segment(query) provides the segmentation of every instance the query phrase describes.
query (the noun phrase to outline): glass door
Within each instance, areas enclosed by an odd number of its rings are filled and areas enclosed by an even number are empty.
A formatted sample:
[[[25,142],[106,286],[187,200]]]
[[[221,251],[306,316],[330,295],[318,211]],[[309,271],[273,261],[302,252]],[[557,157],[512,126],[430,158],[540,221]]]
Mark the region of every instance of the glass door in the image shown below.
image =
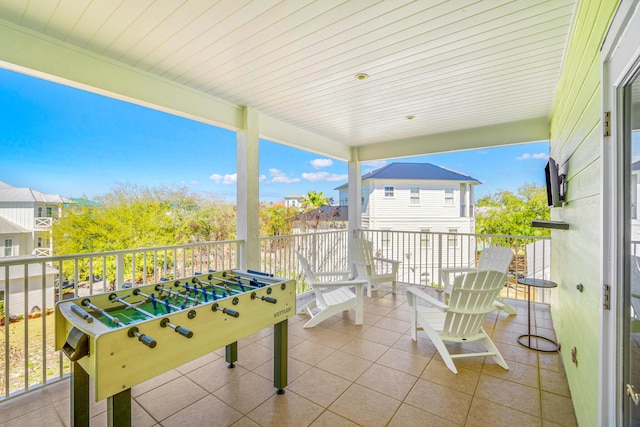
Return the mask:
[[[626,348],[624,350],[624,381],[627,397],[624,401],[625,425],[630,426],[640,426],[640,221],[637,210],[639,200],[640,186],[640,78],[637,73],[630,83],[622,89],[622,108],[624,155],[624,246],[625,250],[624,267],[624,278],[625,320],[624,324]]]

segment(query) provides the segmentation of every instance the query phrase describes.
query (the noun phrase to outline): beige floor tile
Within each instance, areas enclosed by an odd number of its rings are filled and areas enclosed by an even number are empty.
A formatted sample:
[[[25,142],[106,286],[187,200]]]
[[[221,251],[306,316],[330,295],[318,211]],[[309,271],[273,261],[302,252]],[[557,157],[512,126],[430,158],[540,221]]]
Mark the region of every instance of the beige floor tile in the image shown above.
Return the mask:
[[[353,339],[353,336],[329,329],[325,329],[325,330],[315,335],[309,339],[309,341],[327,346],[336,349],[338,349],[344,345],[352,339]]]
[[[410,322],[411,318],[411,313],[403,306],[401,306],[396,309],[388,314],[385,318],[390,319],[398,320],[408,322]]]
[[[540,388],[540,381],[537,369],[531,367],[531,366],[518,363],[514,361],[508,361],[509,369],[508,371],[504,369],[500,366],[494,363],[485,363],[482,372],[483,375],[488,375],[506,380],[511,381],[534,388]]]
[[[275,394],[276,390],[272,383],[254,373],[250,372],[215,391],[213,395],[240,412],[245,415],[264,402],[271,396]]]
[[[215,397],[209,395],[190,405],[168,418],[162,421],[163,427],[209,427],[213,425],[220,426],[229,426],[241,419],[243,415]]]
[[[564,372],[560,372],[552,371],[545,369],[540,369],[540,387],[542,390],[567,397],[570,397],[570,391],[568,387],[567,379]]]
[[[392,347],[414,354],[417,354],[424,357],[431,358],[438,352],[432,342],[426,338],[422,336],[418,336],[418,340],[414,341],[409,334],[404,334]]]
[[[160,386],[176,379],[181,376],[180,372],[173,369],[164,373],[132,387],[131,390],[132,397],[136,397],[141,395]]]
[[[378,426],[385,426],[389,421],[400,405],[400,401],[391,398],[383,394],[358,385],[354,384],[333,403],[328,409],[347,419],[360,425],[373,427]]]
[[[560,352],[551,352],[547,353],[543,352],[535,352],[538,353],[539,364],[540,368],[549,370],[557,372],[564,372],[564,368]],[[568,362],[570,365],[570,354],[567,354]]]
[[[261,345],[269,349],[273,350],[274,346],[274,339],[273,334],[266,337],[259,339],[256,343]],[[292,348],[294,346],[298,344],[306,339],[294,334],[288,334],[287,339],[288,348]]]
[[[457,366],[458,374],[455,374],[447,368],[443,361],[434,359],[428,365],[421,375],[421,378],[471,395],[474,393],[481,373],[473,370]]]
[[[233,427],[260,427],[259,425],[252,420],[247,416],[245,416],[231,426]]]
[[[319,363],[317,367],[347,380],[354,381],[361,375],[374,363],[360,357],[349,354],[342,351],[336,351]]]
[[[354,336],[358,336],[362,334],[362,332],[370,326],[367,320],[367,314],[364,314],[363,323],[362,325],[355,325],[355,317],[352,319],[339,320],[328,327],[329,329],[347,334]]]
[[[464,393],[442,385],[422,379],[419,379],[404,401],[405,403],[434,414],[449,421],[462,425],[465,420],[472,401],[472,395]]]
[[[176,368],[175,370],[180,374],[185,375],[194,370],[202,366],[212,362],[220,358],[221,357],[214,352],[212,352],[205,355],[195,359]]]
[[[466,422],[464,427],[484,427],[488,426],[497,427],[509,427],[516,426],[520,427],[537,426],[542,426],[541,419],[532,415],[479,398],[475,397],[472,402]]]
[[[538,389],[526,386],[485,375],[481,377],[474,397],[483,399],[539,417],[541,413],[540,398],[540,394]]]
[[[538,360],[539,352],[532,350],[521,345],[514,341],[514,342],[510,344],[509,343],[493,342],[499,350],[503,357],[507,361],[507,365],[511,361],[528,365],[534,367],[538,367]]]
[[[229,368],[227,363],[223,358],[219,358],[214,361],[203,366],[188,373],[186,376],[188,378],[210,393],[214,392],[221,387],[241,377],[249,372],[244,368],[236,364],[234,368]]]
[[[330,411],[326,410],[311,424],[311,427],[357,427],[358,425]]]
[[[340,351],[341,351],[360,357],[373,362],[377,360],[388,348],[388,346],[363,339],[355,338],[341,348]]]
[[[378,316],[381,318],[387,315],[391,312],[395,310],[395,307],[387,307],[377,304],[369,304],[364,306],[364,310],[365,316],[368,315]]]
[[[313,367],[310,365],[293,358],[288,358],[287,364],[288,368],[287,373],[288,379],[288,383],[292,382],[301,375]],[[265,363],[252,371],[253,372],[261,376],[271,382],[273,381],[274,367],[273,359]]]
[[[542,394],[542,418],[556,423],[561,425],[573,427],[573,426],[577,426],[574,409],[570,397],[561,396],[543,391]]]
[[[406,373],[415,376],[420,376],[431,359],[420,355],[411,353],[395,348],[390,348],[375,362],[377,363]]]
[[[237,366],[242,367],[248,370],[252,370],[263,364],[267,361],[273,359],[274,353],[273,349],[267,348],[256,343],[252,343],[244,348],[238,348],[238,360],[236,363]]]
[[[5,423],[0,424],[3,427],[17,427],[38,426],[65,427],[62,421],[55,410],[52,405],[47,405],[26,413],[10,420]],[[0,419],[5,420],[4,413]]]
[[[319,363],[335,351],[333,348],[307,340],[289,349],[289,356],[303,362],[311,365],[315,365]]]
[[[288,391],[281,395],[273,395],[249,414],[247,416],[257,423],[262,427],[294,427],[307,426],[317,419],[323,411],[323,408],[290,391]]]
[[[0,420],[4,421],[8,421],[45,407],[51,404],[51,401],[47,392],[43,389],[23,395],[2,403],[0,407],[2,415],[1,415]],[[69,387],[69,382],[66,380],[67,387]],[[60,388],[57,384],[56,388]]]
[[[323,370],[317,368],[313,368],[306,372],[290,384],[287,389],[323,407],[327,407],[347,389],[351,384],[351,382]]]
[[[193,402],[200,399],[206,395],[206,391],[196,384],[185,377],[179,377],[174,380],[158,387],[136,398],[136,401],[156,420],[161,421],[179,411]]]
[[[373,364],[368,370],[357,379],[356,384],[381,392],[390,397],[402,401],[419,378],[379,364]]]
[[[389,423],[386,427],[452,427],[460,425],[439,417],[431,413],[422,410],[407,404],[402,404]]]
[[[408,321],[396,319],[388,317],[385,317],[373,325],[377,327],[389,330],[402,334],[408,333],[410,326],[410,322]]]
[[[362,333],[361,338],[365,339],[381,344],[388,346],[391,346],[397,342],[403,335],[403,334],[386,329],[375,326],[370,326],[372,327],[368,328]]]

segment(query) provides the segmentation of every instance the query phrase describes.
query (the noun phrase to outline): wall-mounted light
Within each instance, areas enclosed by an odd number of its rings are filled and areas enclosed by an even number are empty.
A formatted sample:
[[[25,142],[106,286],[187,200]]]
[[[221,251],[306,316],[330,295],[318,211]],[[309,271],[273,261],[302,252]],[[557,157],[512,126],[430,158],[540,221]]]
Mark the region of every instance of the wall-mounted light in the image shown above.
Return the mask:
[[[355,75],[355,79],[360,81],[365,80],[369,77],[368,74],[364,73],[359,73]]]

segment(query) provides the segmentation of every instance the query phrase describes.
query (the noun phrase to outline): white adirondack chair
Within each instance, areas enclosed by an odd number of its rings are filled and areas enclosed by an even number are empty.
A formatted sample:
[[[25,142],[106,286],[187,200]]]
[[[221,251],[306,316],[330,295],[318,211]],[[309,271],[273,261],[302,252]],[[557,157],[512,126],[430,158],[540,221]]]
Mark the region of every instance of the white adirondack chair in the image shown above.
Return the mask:
[[[396,293],[396,286],[399,261],[373,256],[373,243],[365,239],[355,238],[350,242],[351,262],[354,264],[358,277],[367,280],[367,296],[371,297],[372,289],[374,286],[378,289],[391,289],[394,294]],[[385,283],[389,283],[389,286],[379,286]]]
[[[304,328],[311,328],[334,315],[353,308],[356,314],[355,324],[360,326],[363,322],[363,291],[368,281],[361,279],[349,280],[351,272],[313,272],[307,260],[301,253],[296,252],[307,283],[311,288],[315,298],[301,308],[298,313],[306,312],[311,318],[304,326]]]
[[[503,357],[482,326],[487,314],[495,310],[494,302],[506,279],[506,273],[499,271],[475,271],[456,276],[449,299],[449,303],[445,304],[415,287],[408,288],[406,294],[412,315],[411,328],[413,340],[417,340],[417,330],[423,330],[435,346],[449,369],[456,374],[459,373],[452,359],[466,357],[491,356],[497,364],[506,370],[510,369]],[[463,344],[476,341],[483,345],[486,351],[481,352],[450,354],[446,342]],[[426,302],[429,306],[424,305],[419,302]]]
[[[440,272],[446,294],[451,294],[452,285],[451,277],[457,275],[468,272],[483,270],[491,270],[504,272],[506,276],[509,267],[514,257],[514,253],[510,248],[502,246],[491,246],[484,249],[482,252],[477,266],[468,268],[442,268]],[[511,315],[516,314],[516,310],[498,296],[495,301],[495,307],[504,311]]]

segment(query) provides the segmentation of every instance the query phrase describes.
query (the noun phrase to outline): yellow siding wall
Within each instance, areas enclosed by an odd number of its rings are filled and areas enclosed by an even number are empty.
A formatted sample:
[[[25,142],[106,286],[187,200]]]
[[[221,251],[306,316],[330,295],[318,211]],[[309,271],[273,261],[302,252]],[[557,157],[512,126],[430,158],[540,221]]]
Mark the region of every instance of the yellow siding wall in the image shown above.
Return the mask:
[[[568,180],[567,201],[563,207],[552,209],[552,219],[563,220],[571,225],[568,231],[552,231],[552,277],[559,285],[552,293],[552,314],[558,339],[562,346],[561,353],[569,384],[579,426],[595,425],[597,421],[599,345],[601,311],[600,298],[602,286],[600,282],[601,228],[601,205],[600,198],[601,176],[601,64],[599,48],[617,5],[618,0],[585,0],[579,2],[550,124],[550,155],[559,163],[561,173],[566,173]],[[577,351],[577,365],[571,361],[571,350],[575,347]],[[581,282],[585,288],[582,293],[575,288]],[[544,355],[541,359],[544,368]]]

